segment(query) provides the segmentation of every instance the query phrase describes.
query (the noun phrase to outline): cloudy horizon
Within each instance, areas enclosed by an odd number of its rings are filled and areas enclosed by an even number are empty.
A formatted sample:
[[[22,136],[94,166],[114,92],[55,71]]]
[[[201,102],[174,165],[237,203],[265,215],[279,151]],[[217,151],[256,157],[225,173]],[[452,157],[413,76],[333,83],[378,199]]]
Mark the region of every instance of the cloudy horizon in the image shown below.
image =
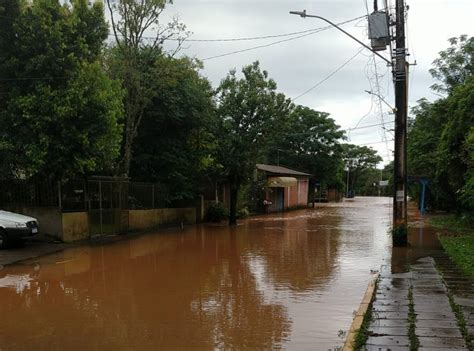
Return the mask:
[[[372,95],[367,94],[366,90],[376,91],[374,61],[373,56],[369,50],[360,50],[361,46],[334,28],[266,47],[214,58],[221,55],[268,44],[292,37],[272,38],[262,40],[221,42],[187,42],[180,53],[204,60],[203,73],[216,87],[231,69],[238,69],[257,60],[277,83],[279,91],[291,98],[297,97],[332,74],[329,78],[314,89],[299,98],[294,102],[329,114],[343,130],[347,130],[356,126],[376,126],[349,131],[350,142],[359,145],[368,145],[378,151],[385,164],[392,159],[393,142],[392,125],[386,124],[386,131],[380,123],[394,121],[389,106]],[[366,1],[339,0],[335,1],[289,1],[181,0],[177,0],[165,10],[165,17],[178,16],[192,34],[191,39],[212,39],[266,36],[305,31],[327,26],[325,22],[312,18],[301,18],[288,13],[292,10],[307,10],[308,14],[317,14],[338,23],[366,15]],[[438,97],[429,88],[434,82],[428,71],[439,52],[449,46],[448,39],[462,34],[473,35],[474,25],[471,19],[474,8],[474,2],[467,0],[407,1],[407,44],[410,55],[407,60],[414,65],[410,67],[409,98],[410,107],[416,105],[416,101],[423,97],[433,101]],[[380,93],[389,105],[394,105],[393,86],[390,68],[380,59],[376,57]],[[344,24],[343,28],[367,44],[367,21],[363,19]],[[389,58],[389,51],[383,51],[382,55]],[[373,1],[367,3],[371,13]],[[389,1],[389,6],[395,2]]]

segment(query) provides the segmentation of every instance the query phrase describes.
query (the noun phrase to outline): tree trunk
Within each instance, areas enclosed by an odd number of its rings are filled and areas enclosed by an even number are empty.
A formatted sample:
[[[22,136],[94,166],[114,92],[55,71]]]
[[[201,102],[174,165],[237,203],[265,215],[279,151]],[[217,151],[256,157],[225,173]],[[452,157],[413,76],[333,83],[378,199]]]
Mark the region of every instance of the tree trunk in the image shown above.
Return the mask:
[[[126,142],[123,149],[123,157],[120,165],[119,168],[120,175],[122,176],[129,177],[131,158],[131,146],[127,140]]]
[[[237,218],[236,214],[237,208],[237,198],[239,189],[239,185],[231,185],[230,194],[230,206],[229,221],[229,225],[236,225],[237,223]]]

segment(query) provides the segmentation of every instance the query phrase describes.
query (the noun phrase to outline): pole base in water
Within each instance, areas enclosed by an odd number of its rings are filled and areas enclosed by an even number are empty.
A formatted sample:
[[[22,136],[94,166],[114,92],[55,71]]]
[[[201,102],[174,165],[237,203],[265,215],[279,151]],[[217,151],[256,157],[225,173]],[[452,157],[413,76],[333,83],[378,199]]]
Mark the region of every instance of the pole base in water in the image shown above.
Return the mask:
[[[395,226],[394,226],[392,230],[392,234],[393,246],[396,247],[404,247],[408,245],[407,236],[407,228],[405,224],[400,224]]]

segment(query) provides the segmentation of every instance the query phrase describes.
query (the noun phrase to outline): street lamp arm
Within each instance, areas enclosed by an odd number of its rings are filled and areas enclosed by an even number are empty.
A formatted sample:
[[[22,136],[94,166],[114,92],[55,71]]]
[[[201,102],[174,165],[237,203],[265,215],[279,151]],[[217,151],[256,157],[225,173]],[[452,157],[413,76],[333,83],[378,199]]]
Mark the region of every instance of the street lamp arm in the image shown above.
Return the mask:
[[[368,94],[376,96],[383,102],[391,109],[393,113],[396,113],[397,109],[396,108],[391,106],[382,96],[378,94],[368,90],[365,90]]]
[[[288,13],[301,16],[303,18],[309,17],[313,18],[317,18],[324,21],[328,23],[354,40],[364,47],[372,52],[376,55],[378,56],[390,65],[392,65],[392,62],[372,49],[372,48],[368,46],[358,39],[337,25],[331,21],[323,17],[315,15],[310,15],[306,14],[306,10],[302,11],[291,11]]]

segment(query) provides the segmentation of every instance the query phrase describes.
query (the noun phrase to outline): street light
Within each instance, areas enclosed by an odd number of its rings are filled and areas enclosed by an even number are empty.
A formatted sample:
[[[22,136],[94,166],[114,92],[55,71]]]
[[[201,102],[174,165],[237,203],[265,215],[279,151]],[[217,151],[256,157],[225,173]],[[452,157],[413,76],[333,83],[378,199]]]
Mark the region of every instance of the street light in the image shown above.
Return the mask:
[[[406,158],[407,146],[407,88],[408,64],[406,60],[407,50],[405,43],[405,16],[406,8],[404,0],[395,0],[396,19],[395,22],[396,32],[393,38],[395,45],[393,63],[332,22],[320,16],[307,15],[305,11],[290,11],[290,14],[300,15],[302,18],[309,17],[321,19],[345,34],[358,43],[372,52],[393,67],[393,75],[395,87],[395,133],[394,142],[395,146],[394,159],[394,183],[393,206],[393,222],[392,233],[394,246],[407,246],[407,162]],[[387,39],[391,39],[387,32]]]
[[[383,102],[391,109],[392,113],[394,113],[395,114],[397,110],[396,108],[391,106],[382,96],[378,94],[368,90],[363,90],[366,92],[371,95],[373,95],[377,97]]]
[[[331,21],[323,17],[315,15],[308,15],[305,10],[303,11],[290,11],[289,13],[291,14],[298,15],[303,18],[309,17],[313,18],[317,18],[324,21],[328,23],[332,26],[336,28],[354,40],[364,47],[369,50],[382,59],[389,65],[392,65],[392,62],[372,49],[372,48],[368,46],[358,39]]]

